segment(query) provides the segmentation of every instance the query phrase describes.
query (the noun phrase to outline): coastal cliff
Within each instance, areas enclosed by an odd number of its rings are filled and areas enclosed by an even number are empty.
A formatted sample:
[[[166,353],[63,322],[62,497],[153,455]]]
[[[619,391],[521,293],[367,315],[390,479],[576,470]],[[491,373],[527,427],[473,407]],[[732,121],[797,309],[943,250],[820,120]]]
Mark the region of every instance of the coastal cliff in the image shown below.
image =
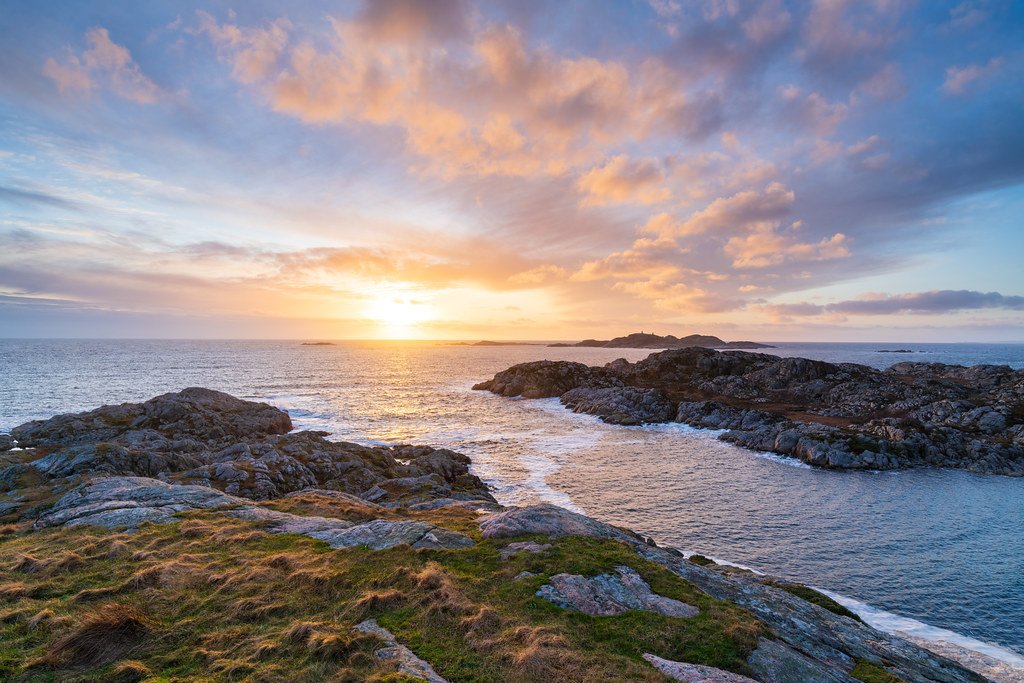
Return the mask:
[[[295,432],[285,411],[205,389],[189,389],[141,403],[116,405],[21,425],[0,442],[0,675],[3,680],[69,680],[606,681],[942,681],[982,681],[986,678],[939,654],[868,626],[827,597],[806,587],[729,567],[663,547],[637,534],[546,503],[513,509],[500,507],[460,453],[422,446],[368,447],[328,440],[323,432]],[[584,367],[574,371],[607,389],[626,389],[620,375]]]
[[[772,355],[692,347],[653,354],[633,364],[622,358],[599,368],[566,361],[539,361],[516,365],[473,387],[502,395],[530,398],[557,397],[570,410],[595,415],[612,424],[633,425],[674,421],[724,431],[719,438],[747,448],[790,456],[816,466],[838,469],[896,469],[916,467],[952,467],[981,473],[1024,476],[1024,371],[994,365],[960,366],[931,363],[898,363],[884,371],[849,363],[835,364],[801,358],[782,358]]]

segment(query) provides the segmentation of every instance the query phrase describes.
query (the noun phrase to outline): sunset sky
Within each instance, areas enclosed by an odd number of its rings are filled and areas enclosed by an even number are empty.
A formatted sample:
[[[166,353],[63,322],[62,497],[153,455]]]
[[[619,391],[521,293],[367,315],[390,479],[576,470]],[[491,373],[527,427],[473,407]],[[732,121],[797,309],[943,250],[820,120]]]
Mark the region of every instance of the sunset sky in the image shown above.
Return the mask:
[[[458,0],[345,2],[5,2],[0,5],[0,336],[305,338],[574,339],[639,331],[716,334],[728,340],[1024,341],[1024,3],[1007,0],[953,2],[728,0],[508,1],[475,4]]]

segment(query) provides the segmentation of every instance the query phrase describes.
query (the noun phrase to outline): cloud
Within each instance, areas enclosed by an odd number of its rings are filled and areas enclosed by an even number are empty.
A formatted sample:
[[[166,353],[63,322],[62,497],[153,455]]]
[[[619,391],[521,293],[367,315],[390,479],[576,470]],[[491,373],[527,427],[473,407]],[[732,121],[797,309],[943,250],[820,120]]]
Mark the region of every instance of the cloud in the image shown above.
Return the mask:
[[[577,183],[579,190],[587,195],[583,203],[587,206],[597,206],[613,203],[627,203],[650,204],[662,202],[671,197],[671,191],[662,185],[665,179],[664,171],[656,161],[645,159],[631,162],[626,155],[618,155],[607,162],[604,166],[593,169],[582,176]]]
[[[945,79],[941,88],[947,95],[963,95],[975,84],[992,76],[1004,65],[1005,61],[1002,57],[994,57],[985,64],[981,65],[970,65],[961,67],[951,66],[946,69]]]
[[[198,26],[189,31],[194,34],[206,34],[217,48],[219,58],[232,64],[232,77],[242,83],[248,84],[255,83],[268,76],[276,66],[287,45],[289,37],[288,33],[292,26],[287,19],[278,19],[261,28],[248,28],[226,23],[222,26],[207,12],[201,10],[197,12]]]
[[[100,80],[121,97],[142,104],[150,104],[156,101],[160,93],[160,88],[144,74],[132,58],[127,48],[112,41],[106,28],[99,27],[89,29],[84,36],[89,47],[80,54],[69,53],[61,63],[50,56],[44,64],[43,73],[54,82],[61,93],[74,92],[88,93],[93,90]]]
[[[428,3],[417,0],[374,0],[366,2],[358,18],[370,35],[377,39],[398,42],[412,42],[423,40],[442,42],[465,37],[469,31],[470,21],[470,9],[466,0],[432,0]]]
[[[856,299],[827,304],[802,303],[765,305],[763,309],[775,315],[796,316],[813,316],[829,314],[854,315],[940,314],[951,313],[965,310],[1000,309],[1020,311],[1024,310],[1024,296],[1004,295],[998,292],[984,292],[968,290],[937,290],[932,291],[892,295],[870,295]]]
[[[732,264],[733,268],[762,268],[779,265],[792,261],[820,261],[844,258],[850,255],[848,240],[844,234],[837,233],[816,243],[808,243],[795,240],[792,235],[783,234],[768,226],[764,226],[745,236],[731,238],[724,247],[724,252],[733,258]]]
[[[725,233],[756,229],[763,224],[773,224],[790,213],[795,199],[794,192],[777,181],[766,186],[763,191],[746,190],[728,197],[715,199],[707,207],[681,222],[673,222],[663,215],[657,217],[645,226],[643,231],[663,238],[702,234],[710,232]]]

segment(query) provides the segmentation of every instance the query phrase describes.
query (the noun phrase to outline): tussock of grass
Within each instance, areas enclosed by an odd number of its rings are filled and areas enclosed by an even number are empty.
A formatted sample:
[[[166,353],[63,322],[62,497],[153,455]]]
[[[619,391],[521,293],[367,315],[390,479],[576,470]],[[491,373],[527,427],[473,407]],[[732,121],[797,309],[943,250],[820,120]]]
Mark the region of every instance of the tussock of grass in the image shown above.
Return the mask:
[[[102,665],[115,661],[124,654],[137,648],[152,630],[152,622],[134,607],[125,604],[109,603],[87,614],[79,625],[53,642],[47,651],[44,661],[72,667]]]

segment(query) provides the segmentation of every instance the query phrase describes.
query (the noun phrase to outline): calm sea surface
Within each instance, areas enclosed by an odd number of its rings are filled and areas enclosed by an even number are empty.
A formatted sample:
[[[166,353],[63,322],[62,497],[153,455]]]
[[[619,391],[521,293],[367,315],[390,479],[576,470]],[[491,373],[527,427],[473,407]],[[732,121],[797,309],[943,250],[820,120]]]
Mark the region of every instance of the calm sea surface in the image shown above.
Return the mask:
[[[458,449],[473,458],[475,471],[493,486],[500,501],[509,504],[548,500],[652,536],[660,542],[794,579],[840,595],[877,626],[987,649],[980,641],[1024,652],[1024,479],[939,470],[886,473],[840,473],[811,469],[782,458],[753,453],[716,441],[714,433],[676,425],[635,428],[608,426],[591,417],[569,414],[554,400],[509,400],[468,388],[511,364],[544,358],[602,364],[619,357],[642,359],[649,351],[531,346],[473,347],[429,343],[347,342],[320,347],[277,341],[0,341],[0,432],[28,420],[110,403],[141,400],[189,386],[204,386],[285,407],[299,427],[328,430],[338,439],[367,443],[419,443]],[[882,366],[906,360],[971,364],[996,362],[1024,368],[1023,345],[879,344],[790,344],[767,352]],[[1024,658],[990,647],[987,652],[1022,666]],[[879,349],[912,348],[913,354],[882,354]]]

